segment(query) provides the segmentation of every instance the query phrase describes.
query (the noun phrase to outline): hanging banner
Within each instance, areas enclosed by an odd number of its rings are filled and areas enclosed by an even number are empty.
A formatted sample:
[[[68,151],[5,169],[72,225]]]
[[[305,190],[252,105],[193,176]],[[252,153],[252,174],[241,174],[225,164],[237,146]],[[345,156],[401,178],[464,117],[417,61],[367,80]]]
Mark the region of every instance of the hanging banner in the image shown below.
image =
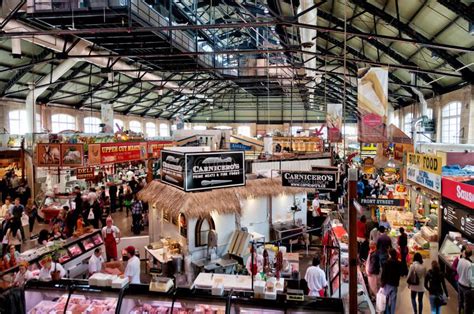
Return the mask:
[[[95,176],[94,172],[95,168],[95,167],[85,167],[81,168],[77,168],[76,171],[76,177],[78,180],[82,179],[86,180],[93,179]]]
[[[90,165],[100,165],[101,163],[101,144],[88,144],[88,159],[87,164]]]
[[[326,116],[328,132],[328,140],[334,143],[342,141],[342,129],[343,111],[343,107],[341,102],[336,104],[328,104],[327,107],[327,116]]]
[[[132,161],[141,160],[147,159],[147,142],[138,142],[136,143],[113,143],[101,144],[101,148],[100,152],[101,158],[101,164],[112,163],[116,163]]]
[[[245,161],[244,152],[240,151],[230,152],[212,152],[186,153],[186,175],[185,190],[190,191],[205,190],[228,187],[244,186],[246,182],[245,173]]]
[[[185,157],[184,153],[162,150],[161,153],[162,166],[161,169],[161,181],[168,184],[184,190],[184,184],[185,162]]]
[[[110,103],[104,103],[106,104],[101,104],[101,118],[102,122],[105,126],[104,127],[104,133],[113,133],[114,127],[114,118],[113,105]]]
[[[76,167],[80,167],[83,166],[83,144],[61,144],[61,162],[62,166]]]
[[[41,144],[37,144],[37,167],[59,167],[61,164],[61,151],[60,144],[43,144],[39,143]]]
[[[457,203],[465,206],[470,209],[474,209],[474,180],[463,182],[456,181],[449,178],[442,177],[442,196],[453,201]],[[452,178],[456,180],[456,177]]]
[[[359,142],[372,143],[378,143],[387,141],[387,118],[388,96],[388,71],[384,68],[363,68],[358,70],[358,109],[360,116],[358,137]]]
[[[318,190],[336,190],[337,186],[337,172],[316,172],[294,171],[282,171],[282,186],[295,187],[314,188]]]
[[[148,151],[148,158],[160,158],[161,156],[161,150],[162,150],[167,147],[170,147],[174,145],[174,142],[170,141],[149,141],[148,143],[147,141]]]
[[[407,179],[413,182],[423,186],[438,193],[441,193],[441,175],[443,163],[443,158],[434,155],[420,154],[408,153],[407,164]]]

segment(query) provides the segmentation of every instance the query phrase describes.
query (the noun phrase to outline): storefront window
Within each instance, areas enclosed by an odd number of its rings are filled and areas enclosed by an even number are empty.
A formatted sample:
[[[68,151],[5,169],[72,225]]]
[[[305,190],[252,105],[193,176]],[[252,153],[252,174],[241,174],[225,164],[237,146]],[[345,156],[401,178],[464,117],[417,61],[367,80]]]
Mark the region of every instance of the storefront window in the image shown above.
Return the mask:
[[[52,132],[54,133],[58,133],[65,130],[75,130],[76,128],[76,121],[74,117],[70,115],[66,114],[55,114],[51,116],[52,126]]]
[[[147,137],[155,137],[156,135],[156,124],[152,122],[147,122],[145,126],[146,130],[146,133]]]
[[[85,118],[84,119],[84,132],[87,133],[91,133],[93,134],[100,133],[101,129],[100,124],[101,124],[101,120],[99,118],[93,117],[87,117]]]
[[[135,120],[129,122],[129,129],[134,132],[137,133],[141,133],[142,131],[142,126],[140,122]]]
[[[444,143],[455,144],[459,143],[460,133],[461,104],[461,102],[451,102],[443,107],[441,117],[441,142]]]
[[[10,134],[18,134],[20,135],[25,134],[25,128],[23,127],[22,126],[26,120],[26,111],[24,110],[15,110],[9,112],[9,130]]]
[[[169,137],[170,135],[170,130],[168,124],[164,123],[161,123],[160,126],[160,136],[165,137]]]
[[[38,113],[37,112],[35,117],[36,121],[36,130],[34,130],[38,133],[41,133],[42,131],[41,115]]]
[[[207,217],[198,219],[195,231],[196,247],[208,245],[207,244],[209,230],[215,230],[215,224],[211,216]]]

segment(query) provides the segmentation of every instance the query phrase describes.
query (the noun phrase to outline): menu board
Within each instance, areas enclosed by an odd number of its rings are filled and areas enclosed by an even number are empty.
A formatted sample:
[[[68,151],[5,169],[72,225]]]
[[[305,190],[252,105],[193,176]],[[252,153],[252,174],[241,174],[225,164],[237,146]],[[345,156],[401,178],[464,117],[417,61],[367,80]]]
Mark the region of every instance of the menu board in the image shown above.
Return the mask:
[[[464,233],[464,234],[472,239],[474,238],[474,216],[473,212],[455,205],[454,203],[444,200],[443,201],[443,218],[446,222],[454,227],[458,230]]]

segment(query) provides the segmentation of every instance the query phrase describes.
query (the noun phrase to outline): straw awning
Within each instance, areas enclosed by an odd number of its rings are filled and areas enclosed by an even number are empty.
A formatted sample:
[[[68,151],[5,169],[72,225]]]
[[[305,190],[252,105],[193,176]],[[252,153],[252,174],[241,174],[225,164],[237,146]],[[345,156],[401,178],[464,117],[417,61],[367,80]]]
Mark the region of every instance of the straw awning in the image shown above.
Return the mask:
[[[276,178],[268,179],[263,179],[247,180],[246,186],[238,187],[217,189],[203,192],[186,192],[156,180],[149,183],[138,194],[139,199],[154,205],[158,210],[162,210],[172,216],[176,216],[183,211],[191,218],[205,217],[212,212],[216,212],[220,214],[241,214],[241,201],[250,198],[277,196],[281,194],[292,195],[314,190],[312,189],[286,187],[282,186],[281,178]]]

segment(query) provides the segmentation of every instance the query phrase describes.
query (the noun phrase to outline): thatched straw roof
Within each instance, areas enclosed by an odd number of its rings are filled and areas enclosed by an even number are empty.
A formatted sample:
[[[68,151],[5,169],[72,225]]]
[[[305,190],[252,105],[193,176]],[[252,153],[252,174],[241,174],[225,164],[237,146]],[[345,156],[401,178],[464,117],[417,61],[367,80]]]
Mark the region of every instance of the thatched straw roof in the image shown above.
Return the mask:
[[[241,201],[250,198],[273,196],[284,194],[290,195],[310,191],[310,189],[286,187],[282,187],[281,178],[275,178],[273,179],[263,179],[247,180],[246,186],[240,187],[218,189],[202,192],[187,193],[176,188],[156,180],[151,182],[143,189],[139,192],[138,197],[142,200],[155,205],[158,209],[168,213],[171,216],[177,216],[181,211],[185,211],[189,218],[196,218],[205,216],[215,211],[221,214],[241,214]]]

